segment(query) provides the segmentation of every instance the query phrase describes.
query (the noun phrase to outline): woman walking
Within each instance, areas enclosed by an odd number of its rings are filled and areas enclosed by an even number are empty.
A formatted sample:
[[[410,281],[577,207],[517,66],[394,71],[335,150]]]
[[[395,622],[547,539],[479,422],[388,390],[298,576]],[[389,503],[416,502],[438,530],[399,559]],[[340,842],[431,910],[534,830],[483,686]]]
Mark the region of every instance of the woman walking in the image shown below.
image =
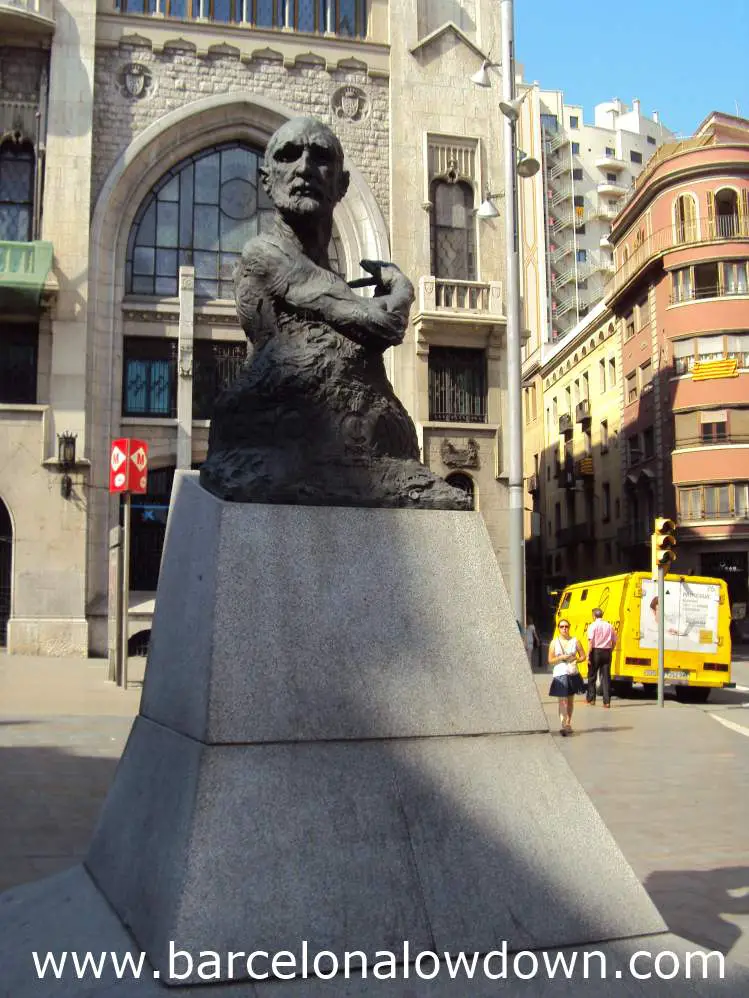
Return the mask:
[[[549,647],[548,661],[552,668],[552,680],[549,695],[559,697],[560,735],[565,736],[572,734],[571,720],[574,708],[574,695],[585,691],[585,685],[578,669],[578,663],[585,660],[585,653],[579,640],[570,636],[570,622],[563,618],[558,623],[559,634],[552,641]]]

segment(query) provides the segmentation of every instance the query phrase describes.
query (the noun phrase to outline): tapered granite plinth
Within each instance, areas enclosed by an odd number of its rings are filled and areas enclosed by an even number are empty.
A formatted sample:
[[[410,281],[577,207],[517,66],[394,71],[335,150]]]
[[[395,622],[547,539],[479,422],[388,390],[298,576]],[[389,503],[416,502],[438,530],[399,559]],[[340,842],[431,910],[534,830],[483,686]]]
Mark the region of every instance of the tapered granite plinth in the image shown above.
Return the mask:
[[[481,516],[468,512],[357,509],[225,503],[201,489],[195,474],[181,474],[175,482],[142,704],[83,867],[0,897],[0,994],[100,996],[180,994],[304,998],[379,995],[406,998],[495,995],[498,983],[485,977],[421,980],[411,964],[422,950],[443,953],[598,948],[624,973],[605,982],[522,980],[503,985],[511,995],[656,994],[626,971],[628,957],[638,949],[695,949],[667,935],[665,926],[551,738]],[[128,950],[147,954],[139,982],[114,980],[38,982],[29,950]],[[343,968],[346,953],[357,951],[371,968],[367,977],[249,981],[241,959],[229,968],[229,952],[290,952],[299,958],[303,949],[330,952]],[[658,996],[746,994],[749,974],[735,969],[729,982],[676,979],[658,983]],[[377,980],[370,972],[382,952],[393,952],[401,964],[396,980]],[[220,954],[215,979],[200,976],[200,953]],[[169,961],[175,947],[194,955],[192,972]]]

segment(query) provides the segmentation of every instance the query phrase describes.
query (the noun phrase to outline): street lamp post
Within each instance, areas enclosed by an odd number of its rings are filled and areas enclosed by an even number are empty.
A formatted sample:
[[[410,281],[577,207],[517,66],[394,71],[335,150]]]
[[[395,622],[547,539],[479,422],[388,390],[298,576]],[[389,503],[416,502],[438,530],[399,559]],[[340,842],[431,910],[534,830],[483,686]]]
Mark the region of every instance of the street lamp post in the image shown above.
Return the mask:
[[[508,499],[509,511],[508,534],[510,557],[510,599],[516,618],[521,625],[525,625],[524,560],[523,431],[521,385],[520,279],[517,207],[516,120],[503,109],[504,178],[505,184],[506,302],[507,395],[509,432],[508,447]],[[509,108],[515,99],[514,31],[513,0],[500,0],[502,52],[502,89],[503,103]]]
[[[510,600],[520,626],[525,624],[524,482],[523,473],[523,442],[521,350],[522,338],[521,328],[517,177],[531,177],[540,169],[537,161],[518,152],[516,144],[516,125],[522,100],[517,100],[515,95],[514,20],[513,0],[500,0],[502,99],[499,106],[503,116],[504,184],[506,266],[506,323],[508,455],[508,538],[510,558]],[[480,72],[471,78],[479,85],[490,86],[488,70],[493,64],[485,61]],[[488,196],[477,213],[483,218],[496,217],[497,213]]]

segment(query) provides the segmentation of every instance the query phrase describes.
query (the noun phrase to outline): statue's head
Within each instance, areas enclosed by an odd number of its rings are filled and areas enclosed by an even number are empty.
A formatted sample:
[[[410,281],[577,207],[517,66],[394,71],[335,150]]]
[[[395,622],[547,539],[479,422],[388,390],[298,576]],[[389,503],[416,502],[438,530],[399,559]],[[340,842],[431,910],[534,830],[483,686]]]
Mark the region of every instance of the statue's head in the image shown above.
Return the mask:
[[[266,149],[264,163],[260,171],[264,187],[277,209],[286,216],[310,217],[332,215],[334,206],[343,198],[348,188],[349,176],[343,167],[343,149],[337,137],[326,125],[311,117],[296,117],[286,122],[271,136]]]

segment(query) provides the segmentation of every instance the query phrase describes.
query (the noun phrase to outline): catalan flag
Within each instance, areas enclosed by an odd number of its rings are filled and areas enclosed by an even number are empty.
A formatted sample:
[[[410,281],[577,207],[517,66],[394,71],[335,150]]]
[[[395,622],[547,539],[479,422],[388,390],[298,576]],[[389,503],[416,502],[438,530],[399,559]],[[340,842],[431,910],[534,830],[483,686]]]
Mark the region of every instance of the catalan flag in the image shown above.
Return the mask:
[[[738,362],[736,358],[716,360],[695,363],[692,372],[692,379],[695,381],[733,377],[738,376]]]

